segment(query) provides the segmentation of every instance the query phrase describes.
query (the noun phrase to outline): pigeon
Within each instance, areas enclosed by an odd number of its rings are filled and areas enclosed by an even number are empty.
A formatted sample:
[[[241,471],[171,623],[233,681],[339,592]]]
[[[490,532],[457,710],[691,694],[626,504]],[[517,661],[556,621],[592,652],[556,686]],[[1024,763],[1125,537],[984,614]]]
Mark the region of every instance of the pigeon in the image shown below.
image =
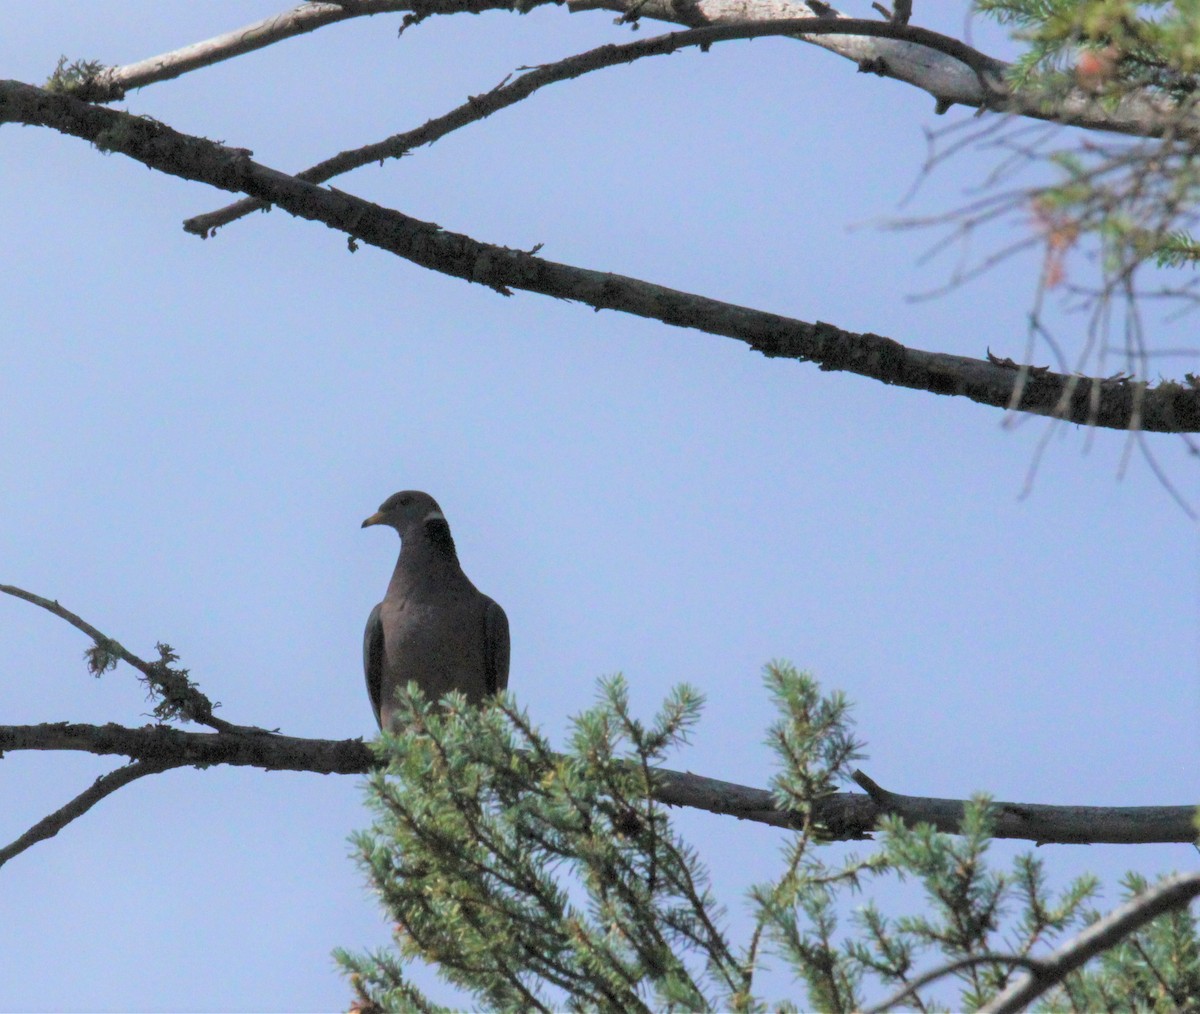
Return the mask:
[[[478,591],[462,570],[446,518],[434,498],[421,491],[401,491],[386,499],[377,512],[362,522],[362,527],[385,525],[395,528],[401,537],[401,551],[383,600],[371,610],[364,634],[364,671],[369,696],[379,727],[391,730],[396,689],[414,680],[429,699],[440,700],[448,691],[459,690],[475,705],[507,688],[510,656],[509,626],[505,611],[489,597]]]

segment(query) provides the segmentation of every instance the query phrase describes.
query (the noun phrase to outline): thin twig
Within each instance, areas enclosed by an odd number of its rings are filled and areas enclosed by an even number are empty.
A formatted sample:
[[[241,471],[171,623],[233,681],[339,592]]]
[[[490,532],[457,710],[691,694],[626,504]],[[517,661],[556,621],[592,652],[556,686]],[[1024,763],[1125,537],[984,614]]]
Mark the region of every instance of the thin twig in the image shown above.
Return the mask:
[[[170,698],[179,705],[183,717],[222,732],[268,732],[230,723],[216,717],[213,713],[214,706],[208,697],[177,671],[171,670],[163,661],[151,663],[141,658],[76,614],[65,608],[56,600],[51,600],[15,586],[0,583],[0,591],[40,607],[64,620],[90,637],[95,643],[95,653],[89,652],[89,665],[97,675],[107,667],[103,662],[97,663],[96,658],[116,657],[138,670],[157,695]]]
[[[1187,500],[1157,460],[1156,456],[1146,440],[1144,433],[1139,431],[1134,434],[1134,438],[1148,465],[1160,484],[1190,520],[1195,521],[1200,517],[1197,511]]]
[[[128,650],[114,639],[109,637],[86,621],[61,605],[57,600],[51,600],[15,586],[0,583],[0,591],[38,606],[59,617],[86,634],[107,652],[118,656],[132,666],[145,673],[149,668],[149,664]]]
[[[7,846],[0,848],[0,866],[37,843],[55,836],[67,824],[81,816],[102,799],[136,779],[180,766],[178,762],[139,760],[101,776],[86,790],[60,808],[41,820]]]

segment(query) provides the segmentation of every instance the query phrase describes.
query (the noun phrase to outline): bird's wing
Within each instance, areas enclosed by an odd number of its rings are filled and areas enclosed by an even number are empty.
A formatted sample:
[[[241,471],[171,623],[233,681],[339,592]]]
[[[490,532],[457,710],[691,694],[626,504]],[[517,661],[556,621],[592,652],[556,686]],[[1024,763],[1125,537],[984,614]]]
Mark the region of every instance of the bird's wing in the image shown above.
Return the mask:
[[[507,617],[503,609],[494,601],[488,598],[485,613],[485,692],[490,696],[507,689],[509,675],[510,653],[510,637]]]
[[[384,648],[384,638],[381,617],[382,602],[371,609],[364,632],[363,655],[364,672],[367,689],[377,722],[381,725],[381,702]]]

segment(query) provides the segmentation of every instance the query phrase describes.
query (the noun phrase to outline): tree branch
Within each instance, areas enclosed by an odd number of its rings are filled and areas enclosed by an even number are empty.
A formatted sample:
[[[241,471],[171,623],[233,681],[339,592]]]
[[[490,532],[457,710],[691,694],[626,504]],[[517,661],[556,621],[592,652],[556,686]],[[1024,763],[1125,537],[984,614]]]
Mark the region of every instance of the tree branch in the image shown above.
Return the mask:
[[[793,0],[568,0],[571,12],[602,9],[622,13],[622,20],[637,21],[643,18],[694,26],[819,15],[830,27],[819,35],[811,33],[794,36],[852,61],[862,70],[904,82],[928,92],[936,101],[936,112],[945,113],[954,103],[1091,129],[1139,136],[1158,137],[1170,132],[1176,136],[1195,137],[1200,131],[1200,119],[1192,106],[1183,107],[1152,93],[1132,93],[1106,106],[1095,95],[1077,87],[1063,95],[1012,91],[1001,84],[1010,64],[979,54],[990,66],[986,77],[959,55],[936,50],[899,33],[881,32],[873,38],[841,31],[843,25],[856,21],[825,4],[814,5]],[[893,22],[879,22],[896,28],[917,27]]]
[[[239,732],[199,733],[159,725],[131,728],[111,723],[102,726],[61,722],[21,726],[0,726],[0,753],[12,750],[66,750],[124,756],[166,766],[205,766],[219,764],[330,774],[365,774],[374,768],[374,756],[362,739],[330,740]],[[995,837],[1032,840],[1041,843],[1116,843],[1193,842],[1195,807],[1079,807],[994,802]],[[965,801],[886,794],[885,804],[861,793],[836,793],[820,801],[813,814],[831,840],[869,838],[882,815],[894,813],[910,823],[927,822],[948,833],[959,831]],[[678,771],[656,768],[654,797],[665,804],[695,808],[784,828],[799,827],[801,816],[778,806],[770,791]]]
[[[359,240],[441,273],[484,284],[507,296],[515,288],[581,302],[598,309],[612,309],[741,340],[764,355],[814,361],[821,369],[847,371],[892,384],[939,394],[964,396],[979,403],[1054,417],[1086,425],[1126,430],[1136,417],[1143,430],[1155,432],[1200,432],[1200,389],[1166,381],[1153,389],[1143,382],[1095,379],[908,348],[891,339],[870,333],[855,333],[821,322],[811,323],[695,295],[636,279],[557,263],[520,251],[481,242],[338,191],[321,188],[252,161],[249,152],[181,133],[153,120],[103,108],[14,81],[0,81],[0,121],[41,125],[91,141],[104,150],[119,152],[161,171],[229,191],[244,193],[349,234],[352,248]]]
[[[131,764],[108,773],[96,779],[93,785],[66,804],[37,823],[7,846],[0,848],[0,866],[37,843],[55,836],[66,825],[86,812],[103,798],[142,776],[158,773],[179,765],[171,762],[136,761]]]
[[[38,606],[63,619],[93,639],[95,645],[85,652],[90,673],[97,676],[115,666],[118,658],[142,673],[143,682],[150,687],[152,696],[158,696],[163,702],[168,712],[161,717],[179,717],[222,731],[256,731],[248,727],[241,727],[218,718],[213,714],[214,704],[188,679],[187,671],[172,668],[168,663],[175,660],[169,645],[159,644],[160,659],[152,663],[141,658],[54,600],[50,600],[15,586],[0,583],[0,591]]]
[[[848,17],[827,4],[812,5],[794,0],[573,0],[566,5],[572,13],[603,9],[619,12],[623,21],[635,22],[643,18],[676,23],[695,28],[719,24],[773,21],[802,18],[819,21],[821,25],[791,36],[856,62],[859,70],[893,78],[930,92],[942,113],[955,103],[1095,129],[1142,136],[1160,136],[1169,129],[1177,136],[1191,136],[1200,131],[1200,117],[1154,94],[1130,94],[1113,105],[1103,106],[1093,94],[1078,88],[1059,96],[1010,92],[1001,85],[1009,64],[978,52],[960,41],[909,25],[902,19],[876,22]],[[171,78],[349,18],[406,12],[403,28],[434,14],[479,13],[490,10],[518,10],[523,13],[552,0],[315,0],[292,9],[183,48],[123,66],[107,68],[67,88],[80,98],[105,102],[122,98],[127,90]],[[933,37],[952,44],[957,50],[930,43]],[[857,24],[877,26],[865,31],[852,27]]]
[[[78,97],[97,102],[109,102],[122,99],[128,90],[175,78],[191,71],[215,64],[346,19],[388,13],[414,12],[420,7],[420,13],[409,13],[405,20],[406,25],[433,13],[480,12],[493,9],[511,9],[512,3],[492,0],[436,0],[432,2],[407,0],[341,0],[337,2],[310,2],[217,36],[130,64],[105,68],[84,80],[67,86],[67,90]]]
[[[340,740],[315,739],[236,731],[216,733],[189,732],[165,725],[147,725],[136,729],[114,723],[102,725],[60,722],[32,725],[0,726],[0,752],[21,750],[86,752],[101,755],[116,755],[175,766],[204,767],[219,764],[254,767],[270,771],[301,771],[322,774],[365,774],[374,768],[370,747],[360,739]]]
[[[883,1001],[863,1011],[862,1014],[884,1014],[919,989],[955,972],[983,964],[1004,964],[1016,967],[1022,967],[1034,972],[1042,969],[1042,962],[1022,955],[993,953],[988,952],[963,957],[937,967],[919,976]]]
[[[1200,871],[1169,877],[1124,904],[1086,929],[1072,940],[1039,962],[1041,967],[1019,980],[981,1009],[980,1014],[1016,1014],[1093,957],[1114,946],[1154,918],[1187,905],[1200,894]]]
[[[389,158],[399,158],[416,148],[430,144],[458,129],[523,100],[542,87],[651,56],[671,54],[687,47],[706,48],[716,42],[776,35],[791,35],[801,31],[817,33],[832,29],[827,21],[817,18],[746,22],[675,32],[620,45],[607,44],[553,63],[533,68],[518,68],[527,72],[510,84],[503,83],[485,94],[469,97],[467,102],[417,128],[359,148],[343,152],[295,174],[297,179],[318,184],[357,168]],[[991,74],[998,83],[994,68],[997,62],[955,39],[929,31],[886,22],[855,20],[838,23],[837,30],[874,36],[904,38],[961,60],[981,75]],[[210,236],[216,229],[250,213],[268,207],[267,203],[250,198],[184,221],[184,230],[203,236]]]
[[[1133,807],[1104,807],[992,802],[994,825],[993,837],[1031,840],[1038,844],[1103,843],[1196,842],[1197,832],[1193,824],[1197,806]],[[886,814],[898,815],[906,824],[931,823],[939,832],[958,833],[963,817],[965,801],[904,795],[884,790],[860,770],[852,774],[854,781],[866,790],[876,809],[876,819]]]

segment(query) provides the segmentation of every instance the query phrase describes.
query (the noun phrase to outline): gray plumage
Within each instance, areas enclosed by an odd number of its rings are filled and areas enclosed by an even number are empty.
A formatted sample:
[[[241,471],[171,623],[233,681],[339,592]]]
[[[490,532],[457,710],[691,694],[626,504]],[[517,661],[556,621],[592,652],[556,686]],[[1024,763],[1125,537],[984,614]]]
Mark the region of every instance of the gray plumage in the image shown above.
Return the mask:
[[[435,701],[451,690],[459,690],[474,704],[508,687],[510,646],[508,620],[501,606],[477,590],[461,569],[449,527],[436,501],[425,492],[403,491],[390,496],[361,527],[384,524],[399,531],[402,547],[384,599],[370,612],[364,635],[364,671],[371,704],[380,727],[390,726],[395,691],[412,679]]]

